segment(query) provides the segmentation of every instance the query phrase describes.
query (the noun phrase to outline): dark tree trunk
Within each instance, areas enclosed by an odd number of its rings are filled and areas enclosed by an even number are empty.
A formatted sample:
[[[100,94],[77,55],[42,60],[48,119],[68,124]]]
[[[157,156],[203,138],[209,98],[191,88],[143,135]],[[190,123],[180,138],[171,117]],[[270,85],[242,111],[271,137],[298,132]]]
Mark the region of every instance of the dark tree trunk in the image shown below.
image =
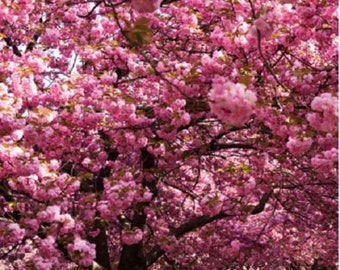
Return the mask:
[[[95,219],[94,224],[95,228],[99,229],[99,234],[95,237],[89,237],[89,241],[96,245],[96,257],[95,261],[102,267],[106,270],[111,270],[109,251],[107,240],[106,227],[99,219]],[[98,196],[103,193],[104,189],[104,178],[109,176],[111,171],[109,167],[103,167],[99,172],[99,174],[94,183],[92,192],[98,193]],[[97,217],[100,217],[100,215],[97,211]]]
[[[118,270],[147,270],[147,264],[146,257],[144,253],[143,239],[139,243],[132,245],[123,245],[123,247],[118,268]],[[132,222],[132,227],[137,227],[141,229],[144,227],[146,220],[146,215],[143,213],[136,213]]]
[[[143,239],[139,243],[132,245],[124,245],[122,250],[118,268],[118,270],[147,270],[147,261],[146,256],[144,252]],[[141,159],[143,171],[146,173],[150,173],[157,166],[156,157],[148,152],[146,147],[141,149]],[[144,213],[145,204],[140,203],[137,208],[138,209],[135,213],[134,217],[130,225],[132,229],[133,228],[138,228],[143,230],[146,222],[146,216]],[[149,180],[143,179],[142,183],[144,187],[148,187],[153,194],[153,198],[157,193],[157,184],[155,180]]]
[[[145,257],[143,250],[143,245],[142,241],[137,244],[131,245],[124,245],[122,251],[120,260],[118,270],[147,270],[146,258]]]
[[[111,270],[110,259],[108,249],[106,231],[105,226],[96,221],[96,226],[100,231],[99,233],[95,238],[89,237],[89,241],[95,244],[96,246],[96,257],[95,261],[106,270]]]

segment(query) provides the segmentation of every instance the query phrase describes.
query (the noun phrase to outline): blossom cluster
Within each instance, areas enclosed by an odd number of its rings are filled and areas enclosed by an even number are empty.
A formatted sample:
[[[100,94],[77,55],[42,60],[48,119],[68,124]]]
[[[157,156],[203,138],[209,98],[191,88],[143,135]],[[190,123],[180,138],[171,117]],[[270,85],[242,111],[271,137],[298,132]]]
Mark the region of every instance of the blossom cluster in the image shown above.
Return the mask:
[[[132,0],[131,3],[132,8],[137,11],[141,13],[149,13],[153,12],[159,8],[160,4],[160,0],[151,0],[147,1],[143,0]]]
[[[332,133],[337,131],[338,127],[338,97],[329,93],[324,93],[316,97],[315,97],[311,104],[312,109],[316,112],[309,113],[307,116],[307,119],[311,126],[316,129],[319,130]]]
[[[228,125],[237,126],[241,126],[247,122],[255,111],[257,98],[255,94],[251,90],[246,90],[246,85],[239,83],[234,83],[225,79],[225,78],[219,76],[214,79],[212,84],[212,88],[210,92],[210,100],[209,104],[212,112],[224,123]]]
[[[222,195],[206,195],[200,202],[200,206],[203,213],[207,215],[215,215],[219,213],[222,209],[223,204]]]
[[[313,141],[311,138],[301,139],[291,137],[287,143],[286,145],[289,151],[295,156],[300,156],[306,152],[311,146]]]
[[[143,239],[143,233],[140,228],[136,228],[133,230],[126,230],[126,229],[122,231],[122,240],[124,244],[131,245],[135,244],[139,242]]]
[[[260,0],[245,1],[159,0],[85,1],[64,1],[3,0],[0,16],[0,269],[89,269],[94,259],[105,268],[120,268],[136,260],[124,255],[134,248],[144,265],[140,268],[160,269],[175,268],[198,270],[231,268],[288,269],[293,265],[300,269],[335,269],[338,263],[337,223],[338,145],[338,7],[335,0],[324,1]]]
[[[74,261],[79,263],[79,265],[84,266],[88,266],[92,265],[94,258],[95,260],[96,253],[95,249],[95,245],[87,241],[82,239],[78,236],[75,236],[73,243],[72,243],[67,246],[68,250],[71,255],[71,257]]]

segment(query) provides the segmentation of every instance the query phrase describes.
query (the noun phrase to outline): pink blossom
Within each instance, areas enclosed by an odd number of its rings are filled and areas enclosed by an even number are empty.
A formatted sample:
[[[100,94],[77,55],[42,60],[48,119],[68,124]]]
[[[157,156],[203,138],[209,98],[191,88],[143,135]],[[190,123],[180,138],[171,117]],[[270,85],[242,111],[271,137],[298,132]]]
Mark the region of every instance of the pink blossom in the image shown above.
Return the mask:
[[[40,211],[37,215],[38,219],[42,222],[51,222],[59,220],[60,216],[60,206],[54,205],[53,206],[49,206],[45,209],[47,210]]]
[[[55,246],[54,248],[55,242],[55,238],[52,236],[50,235],[46,238],[41,240],[39,248],[40,253],[43,257],[47,258],[53,254],[54,251],[55,253]]]
[[[228,45],[228,40],[224,31],[218,26],[217,25],[211,33],[210,32],[210,37],[212,41],[215,45],[219,45],[225,47],[229,46]]]
[[[304,41],[306,41],[310,39],[312,35],[313,34],[304,27],[300,25],[299,25],[293,28],[293,33],[296,35],[294,36],[300,37],[298,38]]]
[[[203,213],[207,215],[215,215],[219,213],[222,209],[222,207],[223,203],[217,195],[207,195],[200,201],[200,205]]]
[[[13,239],[10,240],[14,240],[15,238],[15,241],[22,239],[25,235],[25,229],[20,228],[19,224],[15,223],[10,223],[7,227],[9,228],[11,232],[10,234]]]
[[[26,59],[26,64],[30,67],[36,72],[38,73],[42,73],[45,69],[46,71],[46,64],[44,60],[42,55],[37,54],[35,55],[29,55],[31,56]]]
[[[34,111],[31,111],[30,114],[30,121],[34,121],[40,124],[51,123],[57,115],[57,112],[51,110],[47,108],[41,106],[37,106]]]
[[[17,72],[12,75],[11,80],[12,78],[12,86],[14,91],[14,95],[19,97],[24,95],[25,94],[30,95],[31,97],[37,94],[38,92],[37,86],[34,81],[34,74],[32,73],[27,74],[23,75],[18,72]]]
[[[241,245],[239,241],[237,240],[233,240],[230,244],[233,251],[238,252],[240,249]]]
[[[32,230],[37,231],[39,228],[39,223],[37,219],[31,219],[25,218],[24,220],[23,218],[23,222],[29,226],[30,226]]]
[[[48,166],[50,170],[57,170],[60,166],[60,161],[56,160],[57,159],[53,159],[49,162]]]
[[[290,137],[289,140],[286,145],[290,152],[295,156],[300,156],[306,152],[307,151],[308,151],[312,144],[313,140],[310,138],[308,138],[301,140],[297,138]]]
[[[159,130],[157,131],[157,135],[161,138],[163,138],[169,141],[175,140],[174,139],[177,132],[178,131],[174,128],[173,128],[169,131],[171,132],[167,132],[163,130]]]
[[[147,146],[148,142],[148,139],[145,137],[139,137],[137,141],[137,142],[139,146],[139,147],[143,147]]]
[[[136,201],[141,202],[145,202],[150,201],[153,195],[149,190],[147,187],[144,191],[137,192],[140,194],[137,194],[136,195],[134,198]],[[139,193],[143,193],[141,194]]]
[[[325,173],[330,172],[334,167],[334,162],[326,158],[325,158],[321,155],[317,155],[311,159],[311,163],[313,167],[314,167],[319,171]]]
[[[178,111],[185,106],[186,102],[184,99],[176,99],[171,105],[171,107],[174,111]]]
[[[249,179],[248,180],[244,187],[246,193],[252,192],[256,186],[256,180],[252,177]]]
[[[325,151],[322,152],[322,154],[319,154],[312,158],[311,161],[312,166],[314,166],[318,171],[323,172],[331,172],[335,167],[336,169],[336,165],[338,162],[338,149],[336,148],[332,148],[332,149]]]
[[[336,162],[338,161],[338,149],[333,147],[332,149],[325,151],[323,153],[324,156],[331,161]]]
[[[11,136],[13,140],[18,141],[23,137],[24,131],[25,130],[20,129],[18,130],[16,130],[11,133]]]
[[[56,101],[65,102],[71,97],[74,92],[72,89],[68,89],[67,85],[63,84],[59,84],[53,83],[50,88],[50,92],[53,97],[54,100]]]
[[[272,26],[262,17],[260,17],[260,18],[254,21],[254,24],[259,31],[260,31],[261,35],[262,38],[266,38],[270,36],[272,34],[273,30]]]
[[[61,35],[60,31],[57,30],[59,29],[51,28],[47,28],[44,34],[45,35],[42,35],[41,41],[50,45],[51,46],[57,46],[59,42],[61,39]]]
[[[78,180],[73,179],[72,178],[71,183],[68,183],[67,190],[67,191],[72,193],[78,191],[80,187],[80,181]]]
[[[261,169],[265,168],[268,163],[269,157],[267,153],[264,153],[260,154],[256,156],[252,156],[251,159],[252,165],[260,169]]]
[[[37,259],[39,260],[34,264],[36,270],[51,270],[53,266],[52,262],[48,261],[44,261],[41,257],[41,259]]]
[[[23,149],[17,146],[12,145],[5,143],[7,144],[1,144],[0,142],[0,157],[2,158],[19,157],[24,155],[24,153]]]
[[[212,85],[212,88],[210,94],[210,100],[209,104],[212,112],[218,116],[225,124],[236,126],[240,126],[249,120],[250,116],[254,113],[257,99],[255,95],[252,91],[246,90],[246,86],[239,83],[235,83],[228,81],[221,77],[216,77]]]
[[[122,240],[125,244],[130,245],[136,244],[142,240],[143,238],[143,233],[141,229],[137,228],[133,229],[135,230],[123,230],[122,233]]]
[[[168,120],[172,118],[174,111],[171,107],[168,107],[164,108],[156,108],[155,113],[157,113],[159,117],[163,120]]]
[[[63,214],[59,216],[58,221],[62,223],[62,225],[61,232],[66,233],[72,231],[75,227],[76,226],[75,221],[70,214]]]
[[[95,229],[97,230],[91,231],[88,233],[91,237],[95,238],[94,237],[98,236],[99,232],[100,234],[100,229]]]
[[[334,96],[330,93],[324,93],[319,96],[315,97],[311,104],[312,109],[316,112],[307,114],[307,119],[311,126],[316,129],[326,132],[336,132],[338,129],[338,97]]]
[[[117,74],[113,72],[113,73],[109,75],[110,74],[103,74],[100,78],[101,82],[104,84],[112,84],[116,82],[117,78]]]
[[[87,241],[82,239],[77,235],[76,235],[74,239],[73,243],[69,244],[68,245],[67,247],[71,256],[71,258],[82,266],[90,266],[95,258],[96,254],[95,247],[95,245]]]
[[[63,18],[61,19],[66,23],[71,23],[77,20],[77,13],[76,9],[67,9],[67,11],[65,13]]]
[[[147,0],[67,1],[5,0],[0,9],[0,110],[0,268],[51,270],[58,269],[89,269],[95,257],[95,251],[108,253],[112,269],[123,265],[132,258],[121,254],[132,245],[139,245],[141,257],[159,248],[167,254],[149,262],[148,268],[161,269],[168,267],[164,259],[174,260],[182,269],[287,269],[292,267],[312,269],[317,261],[319,268],[332,269],[338,265],[337,179],[338,173],[338,29],[337,6],[334,1],[263,0],[259,1],[190,0],[176,1]],[[95,238],[104,228],[109,246],[89,244],[90,237]],[[94,189],[80,188],[80,183],[90,178]],[[131,44],[130,40],[149,39],[149,44]],[[141,153],[142,148],[146,149],[153,157]],[[137,219],[144,211],[146,218]]]
[[[131,5],[133,9],[141,13],[151,13],[157,10],[160,6],[160,0],[131,0]]]
[[[115,218],[115,214],[112,208],[109,208],[109,206],[107,202],[100,202],[96,208],[100,213],[101,217],[108,220],[114,220]]]

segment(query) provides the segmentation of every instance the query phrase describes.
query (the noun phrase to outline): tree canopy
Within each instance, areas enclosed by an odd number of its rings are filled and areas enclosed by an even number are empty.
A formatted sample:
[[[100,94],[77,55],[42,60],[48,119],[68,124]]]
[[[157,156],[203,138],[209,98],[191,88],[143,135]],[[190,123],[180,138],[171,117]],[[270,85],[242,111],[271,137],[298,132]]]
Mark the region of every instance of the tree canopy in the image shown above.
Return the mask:
[[[336,0],[144,0],[1,0],[0,8],[0,269],[89,269],[96,264],[107,270],[186,269],[336,269],[338,262],[338,5]]]

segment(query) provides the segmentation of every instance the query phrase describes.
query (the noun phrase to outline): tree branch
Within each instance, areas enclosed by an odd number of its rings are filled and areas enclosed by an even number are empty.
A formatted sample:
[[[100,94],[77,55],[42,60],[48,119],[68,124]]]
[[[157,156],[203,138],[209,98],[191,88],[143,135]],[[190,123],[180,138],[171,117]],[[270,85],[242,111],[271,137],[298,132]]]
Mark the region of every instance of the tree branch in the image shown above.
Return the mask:
[[[230,217],[230,215],[223,212],[220,212],[219,214],[212,216],[205,215],[191,220],[183,224],[179,227],[171,230],[173,235],[177,238],[181,237],[185,234],[194,230],[198,228],[200,228],[214,221],[222,219],[228,217]]]
[[[273,190],[271,190],[265,193],[264,194],[260,200],[260,201],[255,207],[252,211],[251,214],[253,215],[261,213],[264,210],[265,206],[265,205],[271,196],[273,192]]]
[[[204,226],[214,221],[222,219],[228,217],[232,216],[223,212],[220,212],[219,214],[212,216],[205,215],[192,219],[178,227],[178,228],[171,229],[171,235],[176,236],[174,237],[179,238],[188,233]],[[147,260],[147,266],[151,265],[159,259],[164,253],[164,252],[159,245],[155,245],[152,249],[146,256]]]
[[[230,143],[228,144],[211,144],[210,149],[208,150],[212,151],[216,151],[226,149],[252,149],[256,150],[256,148],[251,144],[246,144],[234,143]]]
[[[4,38],[5,43],[6,41],[7,46],[11,47],[13,51],[14,54],[20,57],[22,56],[22,53],[21,53],[16,45],[14,45],[10,38],[6,37],[7,38]]]
[[[219,214],[212,216],[208,216],[206,215],[192,219],[177,228],[171,229],[171,235],[175,236],[177,239],[194,230],[202,227],[214,221],[222,219],[228,217],[232,216],[223,212],[220,212]],[[152,250],[146,255],[147,261],[147,266],[149,266],[156,262],[165,252],[161,248],[158,244],[152,248]],[[253,215],[261,213],[264,209],[266,203],[267,203],[273,192],[273,190],[270,190],[263,195],[259,203],[255,207],[251,213]]]
[[[169,4],[179,1],[177,0],[164,0],[162,1],[160,6],[163,7],[165,5],[171,5]]]

